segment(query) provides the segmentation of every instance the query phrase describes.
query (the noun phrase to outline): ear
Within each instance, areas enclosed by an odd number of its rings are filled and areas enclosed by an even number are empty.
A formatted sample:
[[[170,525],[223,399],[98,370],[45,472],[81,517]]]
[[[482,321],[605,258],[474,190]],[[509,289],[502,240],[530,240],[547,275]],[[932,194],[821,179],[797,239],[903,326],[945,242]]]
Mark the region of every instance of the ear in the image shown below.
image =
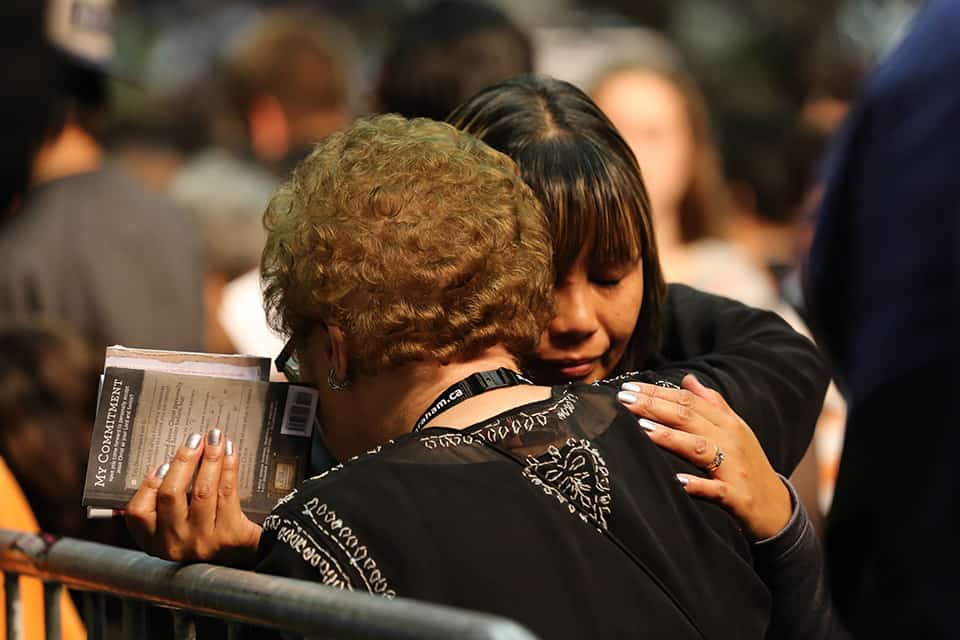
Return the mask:
[[[339,381],[345,381],[349,379],[349,352],[346,335],[341,327],[330,324],[328,328],[329,341],[328,346],[331,365],[334,369],[334,377]]]
[[[260,95],[253,100],[248,110],[248,117],[251,141],[251,145],[258,156],[269,161],[275,161],[285,156],[290,147],[290,134],[289,123],[282,106],[276,97],[268,95]]]

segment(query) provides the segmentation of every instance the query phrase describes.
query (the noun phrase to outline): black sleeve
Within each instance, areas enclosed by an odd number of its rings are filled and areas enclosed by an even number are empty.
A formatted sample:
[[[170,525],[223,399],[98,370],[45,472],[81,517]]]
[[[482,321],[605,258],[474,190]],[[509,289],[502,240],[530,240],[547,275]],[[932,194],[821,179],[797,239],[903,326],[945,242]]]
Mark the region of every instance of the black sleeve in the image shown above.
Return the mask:
[[[258,549],[258,557],[254,570],[259,573],[320,583],[344,589],[351,588],[348,577],[336,571],[335,550],[305,522],[292,511],[279,507],[264,521]],[[263,640],[301,640],[302,636],[281,631],[245,626],[241,636]]]
[[[803,456],[811,440],[829,381],[829,371],[816,346],[809,340],[795,331],[775,313],[752,308],[732,300],[675,284],[669,286],[664,312],[664,338],[659,352],[646,363],[646,368],[655,370],[654,376],[677,383],[687,373],[694,373],[703,384],[720,392],[729,404],[755,432],[774,469],[788,477]]]
[[[785,478],[781,478],[790,492],[793,505],[793,513],[789,522],[776,536],[753,544],[753,552],[757,573],[769,588],[772,598],[771,623],[765,637],[780,640],[817,640],[840,639],[848,637],[836,620],[828,589],[823,555],[811,522],[793,487]]]
[[[315,582],[343,589],[363,588],[362,584],[355,584],[348,569],[349,561],[331,540],[291,509],[278,508],[264,521],[258,549],[258,559],[254,571],[262,573]]]

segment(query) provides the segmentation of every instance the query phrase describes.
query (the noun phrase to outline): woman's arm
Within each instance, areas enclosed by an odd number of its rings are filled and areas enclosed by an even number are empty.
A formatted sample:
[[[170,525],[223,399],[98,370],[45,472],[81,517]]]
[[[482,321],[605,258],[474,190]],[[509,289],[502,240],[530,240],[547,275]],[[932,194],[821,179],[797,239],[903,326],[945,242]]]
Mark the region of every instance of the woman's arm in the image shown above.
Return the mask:
[[[786,526],[774,536],[754,543],[753,550],[756,570],[769,588],[772,598],[771,623],[766,636],[772,639],[815,640],[846,637],[835,616],[829,593],[823,554],[810,519],[792,486],[786,478],[780,478],[790,492],[793,512]]]
[[[771,625],[766,637],[775,638],[820,639],[842,637],[834,616],[826,585],[823,556],[808,516],[789,482],[774,472],[753,432],[716,391],[703,387],[693,375],[682,379],[682,389],[669,389],[638,382],[626,382],[617,398],[640,418],[640,424],[653,442],[703,468],[703,475],[682,474],[677,477],[688,494],[718,503],[738,519],[746,534],[752,539],[756,571],[772,593]]]
[[[687,373],[694,373],[703,384],[718,391],[732,408],[754,431],[774,469],[785,476],[791,474],[810,443],[829,380],[829,371],[816,346],[809,340],[795,331],[775,313],[752,308],[732,300],[675,284],[669,286],[663,317],[664,335],[660,351],[636,368],[653,370],[653,375],[677,383]]]

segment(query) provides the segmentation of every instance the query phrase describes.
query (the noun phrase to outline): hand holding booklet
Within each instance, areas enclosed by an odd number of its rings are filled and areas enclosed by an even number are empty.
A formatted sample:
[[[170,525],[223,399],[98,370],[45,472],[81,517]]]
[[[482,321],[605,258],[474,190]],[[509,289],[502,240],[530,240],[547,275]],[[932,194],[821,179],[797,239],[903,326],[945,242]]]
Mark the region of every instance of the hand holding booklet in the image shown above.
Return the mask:
[[[176,450],[190,435],[218,428],[233,442],[239,456],[239,487],[241,506],[249,518],[259,523],[280,499],[298,485],[306,473],[317,404],[317,392],[312,387],[269,381],[270,360],[256,357],[135,349],[116,346],[107,348],[82,502],[89,509],[122,509],[147,475],[174,456]]]

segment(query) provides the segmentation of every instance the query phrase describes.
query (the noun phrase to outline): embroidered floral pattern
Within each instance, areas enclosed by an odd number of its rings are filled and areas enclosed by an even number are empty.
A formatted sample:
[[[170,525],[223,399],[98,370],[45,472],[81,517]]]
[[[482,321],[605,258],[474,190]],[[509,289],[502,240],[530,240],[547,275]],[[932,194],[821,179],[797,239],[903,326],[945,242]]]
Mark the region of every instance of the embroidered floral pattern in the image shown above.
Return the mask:
[[[346,573],[330,552],[323,548],[298,522],[275,515],[270,515],[262,524],[264,531],[276,531],[278,542],[284,543],[301,556],[304,562],[317,569],[322,584],[346,590],[354,590]]]
[[[528,456],[523,475],[535,485],[567,507],[571,514],[576,514],[587,523],[602,531],[607,531],[606,515],[611,513],[612,500],[608,468],[599,451],[587,440],[570,438],[562,447],[550,446],[544,454],[536,458]]]
[[[389,585],[365,544],[361,544],[352,530],[336,512],[325,503],[314,497],[307,501],[301,508],[301,513],[310,519],[316,530],[320,532],[341,551],[363,583],[368,592],[390,598],[396,597],[396,592]]]
[[[486,424],[470,433],[429,435],[421,438],[420,442],[428,449],[433,449],[459,446],[464,445],[482,445],[486,442],[491,444],[503,441],[509,436],[530,432],[536,427],[546,425],[553,413],[558,421],[566,420],[573,414],[578,397],[570,393],[565,393],[556,403],[541,411],[531,413],[521,412],[502,421],[498,419]]]
[[[304,562],[317,569],[323,584],[351,591],[360,586],[370,593],[393,599],[396,594],[372,557],[366,545],[360,543],[358,538],[339,515],[325,503],[315,497],[310,499],[300,507],[300,514],[308,518],[312,526],[304,527],[300,522],[274,514],[267,517],[262,526],[265,531],[276,531],[278,542],[284,543],[301,556]],[[339,550],[340,556],[349,562],[348,569],[340,564],[331,549]],[[350,573],[357,576],[358,580],[351,580]],[[318,534],[324,537],[319,543],[316,537]]]
[[[298,492],[295,487],[291,492],[284,496],[280,498],[274,506],[273,510],[282,505],[285,504],[291,500],[296,496]]]
[[[643,374],[643,372],[637,371],[632,371],[610,378],[596,381],[591,384],[594,386],[605,386],[618,387],[622,382],[637,381]],[[668,380],[660,379],[654,382],[655,385],[666,388],[677,389],[681,389],[677,384]]]

